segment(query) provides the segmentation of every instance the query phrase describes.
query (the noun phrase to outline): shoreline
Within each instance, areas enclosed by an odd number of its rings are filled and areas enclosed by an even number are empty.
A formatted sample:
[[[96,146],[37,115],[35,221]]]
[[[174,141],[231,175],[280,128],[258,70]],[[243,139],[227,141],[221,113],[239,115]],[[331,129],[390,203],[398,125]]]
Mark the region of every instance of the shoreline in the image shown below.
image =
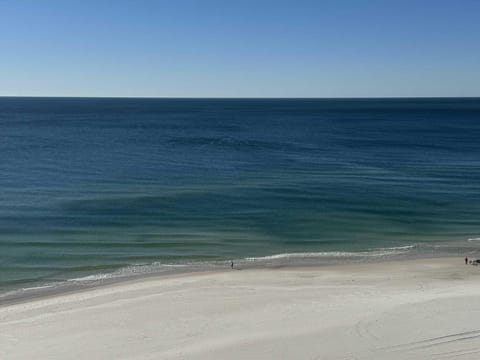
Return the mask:
[[[53,299],[61,297],[87,293],[97,291],[119,288],[123,286],[129,286],[141,283],[164,281],[186,278],[195,278],[205,276],[225,275],[235,271],[252,272],[273,272],[290,271],[294,272],[299,271],[334,271],[361,270],[372,266],[399,265],[403,265],[433,262],[451,262],[456,258],[459,265],[463,264],[461,259],[452,255],[452,256],[394,259],[389,259],[372,262],[341,263],[329,264],[293,265],[259,266],[255,266],[244,268],[232,268],[165,273],[148,273],[134,276],[124,277],[110,278],[106,281],[96,283],[92,283],[84,286],[73,286],[69,289],[61,288],[53,288],[46,291],[41,290],[37,293],[27,295],[4,300],[0,301],[0,309],[12,306],[26,304],[33,302]],[[469,267],[473,265],[468,264]]]
[[[95,280],[68,279],[57,282],[45,283],[25,288],[17,288],[9,289],[0,294],[0,307],[18,303],[22,303],[44,298],[94,289],[112,285],[140,281],[151,278],[167,278],[179,276],[194,276],[198,274],[225,272],[231,271],[229,261],[218,261],[211,264],[216,264],[212,267],[190,266],[174,268],[168,271],[134,272],[130,274],[115,277],[113,273],[96,273],[83,278],[93,278]],[[405,253],[398,253],[379,256],[351,257],[340,258],[304,257],[296,256],[285,262],[277,262],[273,259],[283,259],[277,256],[290,254],[283,254],[267,256],[260,259],[271,259],[273,262],[250,261],[246,258],[235,260],[235,270],[264,269],[272,269],[287,268],[291,269],[300,268],[318,268],[341,266],[367,264],[387,263],[391,262],[439,258],[453,258],[459,255],[451,253],[447,254]],[[405,248],[415,248],[414,244]],[[293,253],[294,256],[302,253]]]
[[[334,266],[262,268],[155,276],[132,280],[0,306],[0,358],[5,359],[52,358],[103,358],[222,359],[226,357],[237,359],[253,357],[261,359],[282,358],[339,358],[378,359],[436,358],[438,354],[445,355],[480,348],[480,330],[476,330],[475,314],[480,311],[480,268],[464,264],[463,259],[456,257],[355,264],[338,264]],[[473,333],[471,338],[463,333]]]
[[[439,243],[428,243],[416,242],[404,244],[392,244],[388,247],[377,247],[346,251],[336,250],[293,252],[274,253],[233,259],[236,268],[246,269],[287,267],[288,268],[303,267],[332,266],[350,263],[358,264],[363,263],[377,263],[404,260],[456,257],[462,257],[466,255],[480,258],[480,241],[471,241],[476,239],[469,238],[463,244],[456,241],[451,241]],[[230,270],[230,259],[205,260],[200,259],[187,262],[168,262],[164,263],[160,260],[151,263],[131,264],[105,272],[101,271],[82,273],[78,274],[65,272],[63,277],[49,280],[34,280],[26,284],[21,282],[17,284],[8,285],[3,288],[0,281],[0,306],[19,302],[23,302],[42,297],[90,289],[127,281],[136,281],[140,279],[159,276],[168,276],[178,274],[190,274]]]

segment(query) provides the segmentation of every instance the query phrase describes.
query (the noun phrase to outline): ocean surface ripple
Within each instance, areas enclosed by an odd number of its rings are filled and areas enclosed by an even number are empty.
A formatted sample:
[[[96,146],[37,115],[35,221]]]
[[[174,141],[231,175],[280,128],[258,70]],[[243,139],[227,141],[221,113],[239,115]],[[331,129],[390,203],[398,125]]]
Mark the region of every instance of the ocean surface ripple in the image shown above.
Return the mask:
[[[344,261],[369,261],[373,258],[478,254],[480,247],[480,99],[339,99],[335,100],[295,99],[158,99],[14,98],[0,98],[0,294],[68,282],[85,281],[147,273],[228,267],[231,258],[240,266],[272,266],[314,264]]]

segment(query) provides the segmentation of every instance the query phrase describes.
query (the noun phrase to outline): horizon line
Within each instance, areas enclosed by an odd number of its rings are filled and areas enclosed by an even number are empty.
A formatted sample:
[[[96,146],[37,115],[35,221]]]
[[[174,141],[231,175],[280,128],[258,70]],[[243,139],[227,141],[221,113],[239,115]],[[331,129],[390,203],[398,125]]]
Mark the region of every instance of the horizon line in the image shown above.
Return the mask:
[[[476,99],[480,98],[480,95],[476,96],[363,96],[341,97],[240,97],[235,97],[227,96],[223,97],[219,96],[206,97],[194,96],[191,97],[187,96],[184,97],[180,96],[77,96],[63,95],[65,96],[49,95],[44,96],[38,95],[0,95],[0,98],[45,98],[84,99],[161,99],[167,99],[204,100],[208,99],[229,100],[286,100],[290,99],[293,100],[297,99],[300,100],[332,100],[339,99],[337,100],[360,99]]]

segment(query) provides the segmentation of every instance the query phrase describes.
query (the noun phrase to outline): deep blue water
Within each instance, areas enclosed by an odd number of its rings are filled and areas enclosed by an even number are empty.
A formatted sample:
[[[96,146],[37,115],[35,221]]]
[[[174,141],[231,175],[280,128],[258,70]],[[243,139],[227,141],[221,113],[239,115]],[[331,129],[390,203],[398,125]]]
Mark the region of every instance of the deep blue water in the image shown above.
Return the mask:
[[[463,99],[275,100],[24,98],[0,98],[0,290],[46,283],[123,269],[134,264],[196,264],[290,253],[331,253],[340,256],[344,253],[381,251],[393,247],[412,246],[434,252],[444,244],[460,251],[476,251],[475,242],[466,240],[480,237],[480,99]]]

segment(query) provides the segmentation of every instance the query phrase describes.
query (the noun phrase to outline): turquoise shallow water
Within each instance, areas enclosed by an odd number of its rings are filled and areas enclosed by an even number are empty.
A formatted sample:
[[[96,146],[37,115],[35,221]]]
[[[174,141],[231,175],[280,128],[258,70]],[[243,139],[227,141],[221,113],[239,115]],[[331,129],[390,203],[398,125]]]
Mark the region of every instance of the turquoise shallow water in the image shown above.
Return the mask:
[[[480,228],[480,99],[418,99],[326,100],[278,99],[252,100],[16,98],[0,98],[0,293],[15,289],[59,283],[69,279],[90,279],[134,273],[227,266],[230,258],[241,264],[306,263],[391,256],[476,254]]]

